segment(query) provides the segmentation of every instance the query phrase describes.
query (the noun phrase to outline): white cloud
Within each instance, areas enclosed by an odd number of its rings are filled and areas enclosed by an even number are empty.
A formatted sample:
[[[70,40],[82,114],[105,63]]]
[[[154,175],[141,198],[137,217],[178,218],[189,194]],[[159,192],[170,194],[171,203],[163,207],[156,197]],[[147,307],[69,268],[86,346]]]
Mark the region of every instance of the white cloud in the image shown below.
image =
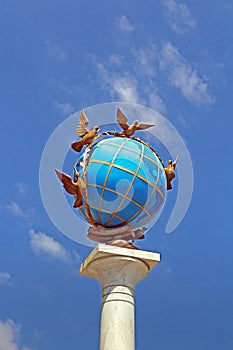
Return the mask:
[[[21,326],[16,324],[11,320],[7,320],[4,322],[5,321],[0,321],[0,350],[32,350],[32,349],[24,345],[21,347],[19,343],[21,334]]]
[[[67,115],[68,115],[74,112],[75,108],[74,106],[69,103],[61,103],[55,102],[54,104],[55,108],[59,110],[62,114]]]
[[[204,104],[209,104],[215,102],[208,92],[208,86],[206,80],[198,74],[196,70],[192,68],[188,61],[181,55],[177,47],[173,46],[169,41],[162,46],[160,58],[160,69],[165,72],[168,78],[168,83],[172,86],[178,88],[184,98],[191,102],[195,103],[199,105]]]
[[[149,106],[157,111],[162,113],[165,112],[166,108],[164,102],[157,91],[157,88],[156,91],[154,86],[154,92],[151,88],[151,91],[148,92]]]
[[[160,112],[164,112],[166,108],[162,99],[158,92],[158,90],[155,79],[156,75],[156,62],[153,49],[144,50],[140,49],[141,50],[132,50],[130,53],[130,67],[128,67],[127,58],[120,55],[120,59],[114,60],[112,59],[113,55],[110,55],[106,62],[96,62],[97,69],[102,89],[106,91],[111,96],[112,100],[119,100],[124,102],[147,105],[150,107],[155,109]],[[123,68],[120,74],[119,69]],[[125,71],[125,67],[127,67],[127,71]]]
[[[139,101],[137,82],[135,78],[131,75],[130,74],[127,74],[123,75],[119,75],[114,77],[112,84],[112,88],[114,92],[119,98],[122,102],[123,101],[131,103],[138,103]]]
[[[114,54],[110,54],[110,56],[108,58],[109,63],[114,64],[121,64],[122,62],[122,56]]]
[[[179,34],[184,34],[188,32],[191,29],[195,28],[197,25],[197,23],[195,19],[190,12],[188,7],[186,4],[180,3],[174,0],[163,0],[163,2],[164,12],[168,20],[168,22],[173,31]]]
[[[102,88],[108,92],[113,99],[119,99],[122,101],[132,103],[139,103],[139,99],[136,79],[129,73],[119,73],[113,70],[109,70],[103,63],[97,63],[97,67],[99,72],[99,76],[101,80]]]
[[[62,61],[66,59],[67,55],[66,52],[56,43],[48,40],[45,42],[46,48],[46,54],[48,59],[52,59],[56,61]]]
[[[16,325],[12,320],[7,320],[6,322],[0,321],[0,349],[3,350],[17,350],[19,349],[18,344],[20,330],[20,326]]]
[[[161,113],[165,113],[166,109],[165,103],[160,95],[158,85],[158,62],[159,56],[158,52],[159,50],[153,43],[149,43],[145,48],[141,48],[137,50],[135,48],[133,51],[133,57],[135,69],[135,75],[137,76],[138,84],[141,88],[141,95],[143,95],[147,105]]]
[[[121,16],[117,18],[116,23],[117,28],[122,32],[128,33],[133,31],[134,29],[131,23],[126,15],[121,15]]]
[[[0,285],[11,285],[12,283],[12,279],[11,275],[7,272],[4,272],[0,271]]]
[[[155,62],[156,64],[156,54],[153,47],[148,48],[150,49],[144,49],[134,50],[134,54],[135,58],[137,61],[140,68],[146,76],[150,77],[151,78],[155,77],[156,73]]]
[[[23,219],[27,218],[27,215],[16,202],[11,202],[11,203],[6,205],[5,207],[9,213],[10,212],[13,215],[18,217],[21,218],[25,218]]]
[[[16,188],[17,193],[20,194],[24,194],[26,191],[27,187],[25,183],[23,182],[17,182],[15,186]]]
[[[166,107],[159,88],[160,82],[164,82],[178,90],[185,99],[197,105],[207,105],[213,103],[214,99],[210,94],[207,79],[182,56],[177,47],[168,42],[164,43],[160,46],[156,46],[151,42],[143,48],[135,48],[128,50],[127,55],[116,55],[112,54],[105,60],[95,59],[98,74],[101,88],[110,95],[111,99],[116,101],[119,100],[125,102],[146,105],[162,113],[166,112]]]
[[[70,259],[70,255],[64,247],[58,242],[53,238],[45,233],[39,232],[35,232],[34,230],[30,230],[29,232],[30,240],[30,244],[32,249],[34,253],[39,255],[42,254],[46,255],[53,258],[63,261],[69,261]]]

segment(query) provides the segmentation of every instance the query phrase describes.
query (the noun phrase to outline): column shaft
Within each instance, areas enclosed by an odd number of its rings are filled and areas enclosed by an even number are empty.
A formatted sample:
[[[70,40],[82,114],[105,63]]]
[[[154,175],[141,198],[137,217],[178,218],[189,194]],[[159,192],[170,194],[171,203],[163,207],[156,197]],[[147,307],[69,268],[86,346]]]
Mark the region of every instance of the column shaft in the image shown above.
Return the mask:
[[[115,285],[103,288],[102,295],[101,325],[100,340],[100,350],[117,350],[121,349],[134,350],[134,291],[130,287],[124,286],[113,286]]]
[[[79,274],[95,278],[100,282],[102,289],[102,304],[100,330],[100,350],[135,350],[134,321],[134,289],[137,283],[142,279],[147,276],[148,272],[160,261],[160,255],[155,253],[140,251],[124,248],[115,247],[103,245],[98,245],[80,267]]]

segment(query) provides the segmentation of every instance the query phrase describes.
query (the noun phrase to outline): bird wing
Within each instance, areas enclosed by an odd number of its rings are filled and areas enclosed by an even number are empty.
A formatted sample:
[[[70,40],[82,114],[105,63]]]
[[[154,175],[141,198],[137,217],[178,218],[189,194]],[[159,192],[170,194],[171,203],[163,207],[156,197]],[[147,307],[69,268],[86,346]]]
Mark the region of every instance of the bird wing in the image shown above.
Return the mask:
[[[173,163],[173,166],[175,170],[176,165],[178,162],[178,155]]]
[[[84,144],[83,140],[81,139],[80,141],[76,141],[71,144],[71,148],[75,150],[76,152],[80,152],[81,151]]]
[[[75,194],[77,190],[75,183],[72,180],[70,176],[66,174],[59,171],[60,170],[55,169],[55,171],[58,177],[63,184],[64,187],[66,191],[70,194]]]
[[[118,107],[117,110],[117,121],[122,129],[125,130],[127,130],[129,126],[127,123],[128,119]]]
[[[143,123],[139,123],[136,128],[136,130],[142,130],[147,129],[151,127],[155,126],[155,124],[149,124]]]
[[[81,111],[79,123],[76,129],[76,132],[78,136],[83,137],[89,130],[87,126],[88,126],[89,121],[85,113],[84,109]]]

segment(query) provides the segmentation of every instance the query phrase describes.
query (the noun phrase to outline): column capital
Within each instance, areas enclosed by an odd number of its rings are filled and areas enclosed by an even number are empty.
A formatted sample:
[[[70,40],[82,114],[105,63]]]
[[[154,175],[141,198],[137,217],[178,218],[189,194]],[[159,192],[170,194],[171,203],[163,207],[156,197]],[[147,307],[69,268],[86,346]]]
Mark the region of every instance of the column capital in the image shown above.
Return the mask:
[[[148,274],[151,269],[160,261],[160,254],[146,251],[123,248],[114,246],[110,246],[103,244],[98,244],[82,264],[79,270],[79,274],[83,276],[88,276],[98,280],[103,288],[110,284],[117,284],[125,282],[129,287],[134,289],[135,285]]]

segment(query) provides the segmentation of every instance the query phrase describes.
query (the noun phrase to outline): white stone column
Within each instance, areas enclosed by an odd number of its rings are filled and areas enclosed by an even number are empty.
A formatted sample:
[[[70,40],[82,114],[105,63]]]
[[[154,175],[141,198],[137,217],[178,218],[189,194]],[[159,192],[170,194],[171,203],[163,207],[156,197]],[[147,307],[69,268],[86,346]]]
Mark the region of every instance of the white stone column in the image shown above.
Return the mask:
[[[146,276],[149,272],[160,260],[160,254],[138,250],[123,248],[99,244],[96,247],[86,259],[81,266],[79,272],[80,275],[92,277],[96,279],[100,282],[102,289],[102,304],[100,334],[100,350],[135,350],[134,321],[134,289],[137,283]]]

